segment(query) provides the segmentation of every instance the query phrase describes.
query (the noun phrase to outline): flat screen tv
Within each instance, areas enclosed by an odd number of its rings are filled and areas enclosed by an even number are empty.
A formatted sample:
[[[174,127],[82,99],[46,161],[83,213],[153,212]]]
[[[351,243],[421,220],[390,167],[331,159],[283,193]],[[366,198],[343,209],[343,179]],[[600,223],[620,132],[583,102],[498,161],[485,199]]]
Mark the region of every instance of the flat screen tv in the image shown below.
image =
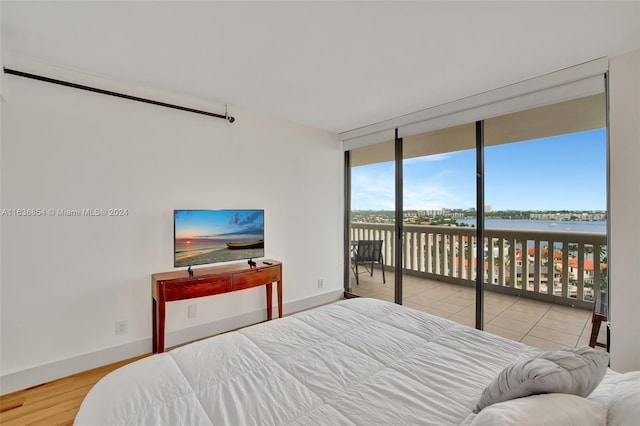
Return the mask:
[[[174,210],[174,266],[178,267],[199,265],[262,257],[264,256],[264,210]]]

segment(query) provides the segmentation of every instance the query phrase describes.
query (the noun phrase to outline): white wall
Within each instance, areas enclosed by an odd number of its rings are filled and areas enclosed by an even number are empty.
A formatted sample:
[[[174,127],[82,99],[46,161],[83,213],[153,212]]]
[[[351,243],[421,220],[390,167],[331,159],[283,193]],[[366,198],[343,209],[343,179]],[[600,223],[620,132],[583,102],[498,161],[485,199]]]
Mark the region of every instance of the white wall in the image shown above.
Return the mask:
[[[121,208],[129,210],[126,217],[17,217],[4,215],[1,219],[1,368],[3,393],[151,351],[151,311],[150,274],[173,269],[173,208],[256,208],[265,209],[266,256],[283,261],[285,313],[338,298],[342,291],[341,237],[342,233],[342,153],[337,135],[232,109],[237,122],[229,124],[222,120],[5,75],[2,79],[1,209],[44,209]],[[267,318],[263,287],[231,294],[171,303],[167,308],[167,345],[172,345]],[[115,322],[128,320],[128,334],[115,336]],[[198,303],[198,318],[187,319],[187,305]],[[207,109],[221,113],[225,108],[213,105]],[[324,288],[318,289],[317,278],[324,278]]]
[[[172,209],[177,208],[265,208],[267,256],[283,260],[285,312],[334,298],[342,291],[341,229],[341,192],[342,154],[336,135],[232,109],[237,121],[232,126],[220,120],[3,75],[2,80],[0,175],[1,208],[127,208],[127,217],[2,217],[0,223],[0,374],[3,393],[150,351],[151,320],[150,273],[172,270]],[[638,246],[640,197],[639,99],[640,51],[610,59],[611,105],[610,144],[612,367],[619,371],[640,370],[640,288],[637,267],[640,263]],[[187,307],[193,300],[168,304],[167,328],[169,345],[259,320],[264,316],[264,291],[256,289],[198,300],[198,319],[187,319]],[[115,336],[115,321],[128,319],[129,332],[122,336]],[[324,289],[317,289],[317,278],[324,278]]]
[[[610,63],[610,218],[610,284],[611,358],[612,369],[623,372],[640,369],[640,249],[638,245],[640,240],[640,98],[640,49],[627,54],[611,58]]]

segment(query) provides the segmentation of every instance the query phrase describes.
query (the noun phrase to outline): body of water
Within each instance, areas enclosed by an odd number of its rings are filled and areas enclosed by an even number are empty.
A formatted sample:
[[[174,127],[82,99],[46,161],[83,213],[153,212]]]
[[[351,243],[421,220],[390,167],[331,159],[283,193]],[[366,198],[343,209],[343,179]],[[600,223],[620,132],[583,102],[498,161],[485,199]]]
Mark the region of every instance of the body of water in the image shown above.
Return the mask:
[[[554,231],[592,233],[606,233],[607,221],[559,221],[537,220],[513,219],[485,219],[485,229],[502,229],[525,230]],[[471,226],[476,226],[476,219],[457,219],[457,223],[465,223]]]

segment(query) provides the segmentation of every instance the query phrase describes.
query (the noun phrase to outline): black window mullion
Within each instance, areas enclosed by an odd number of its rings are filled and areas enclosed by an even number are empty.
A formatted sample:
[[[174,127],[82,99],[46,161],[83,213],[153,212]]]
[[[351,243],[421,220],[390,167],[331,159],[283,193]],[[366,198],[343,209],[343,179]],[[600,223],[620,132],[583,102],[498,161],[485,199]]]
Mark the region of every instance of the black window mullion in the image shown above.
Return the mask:
[[[345,297],[352,296],[350,284],[351,264],[351,243],[350,239],[351,219],[351,168],[350,151],[344,151],[344,210],[343,214],[344,220],[343,226],[344,230],[343,237],[343,250],[344,272],[343,278],[344,282]]]
[[[476,221],[477,225],[476,230],[476,329],[484,330],[484,253],[484,120],[476,121],[476,176],[477,194]],[[491,244],[489,249],[492,249]]]
[[[395,247],[394,253],[395,257],[395,303],[402,304],[402,277],[403,247],[403,153],[402,138],[398,138],[398,130],[396,127],[395,132],[395,218],[396,238],[394,243]]]

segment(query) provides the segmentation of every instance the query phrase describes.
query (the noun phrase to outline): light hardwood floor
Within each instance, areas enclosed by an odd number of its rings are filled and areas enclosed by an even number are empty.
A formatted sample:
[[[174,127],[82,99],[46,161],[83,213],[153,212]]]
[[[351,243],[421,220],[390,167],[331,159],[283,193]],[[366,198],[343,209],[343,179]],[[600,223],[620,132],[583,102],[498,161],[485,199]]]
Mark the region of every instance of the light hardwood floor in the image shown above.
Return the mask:
[[[65,425],[72,425],[83,399],[95,383],[108,373],[124,365],[147,356],[137,357],[94,369],[6,395],[0,397],[0,425],[7,426],[44,425],[48,426]]]

